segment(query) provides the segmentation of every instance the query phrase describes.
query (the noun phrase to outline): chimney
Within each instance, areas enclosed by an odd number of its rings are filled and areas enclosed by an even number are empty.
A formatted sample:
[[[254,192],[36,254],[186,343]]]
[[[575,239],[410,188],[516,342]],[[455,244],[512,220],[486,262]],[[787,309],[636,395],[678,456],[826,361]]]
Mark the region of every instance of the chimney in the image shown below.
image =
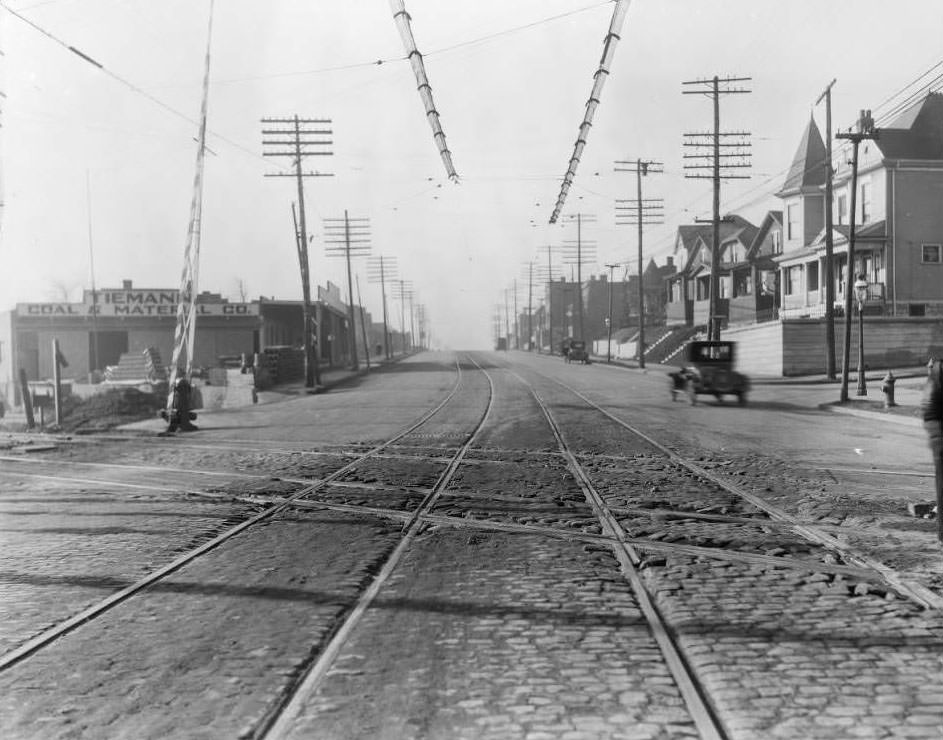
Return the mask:
[[[674,267],[673,256],[667,256],[666,259],[666,266],[669,267]]]
[[[122,281],[122,289],[126,291],[128,291],[132,290],[132,280],[128,279],[126,279]]]

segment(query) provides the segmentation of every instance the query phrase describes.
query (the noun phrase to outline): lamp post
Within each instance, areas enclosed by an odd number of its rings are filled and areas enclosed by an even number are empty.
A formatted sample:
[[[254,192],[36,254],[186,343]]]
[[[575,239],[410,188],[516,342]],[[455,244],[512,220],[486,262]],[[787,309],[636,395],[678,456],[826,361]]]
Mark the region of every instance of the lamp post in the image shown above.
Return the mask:
[[[859,334],[858,341],[859,345],[858,350],[858,371],[857,396],[866,396],[865,371],[864,351],[863,308],[867,296],[869,284],[864,275],[860,274],[854,284],[854,288],[858,302],[858,316]]]

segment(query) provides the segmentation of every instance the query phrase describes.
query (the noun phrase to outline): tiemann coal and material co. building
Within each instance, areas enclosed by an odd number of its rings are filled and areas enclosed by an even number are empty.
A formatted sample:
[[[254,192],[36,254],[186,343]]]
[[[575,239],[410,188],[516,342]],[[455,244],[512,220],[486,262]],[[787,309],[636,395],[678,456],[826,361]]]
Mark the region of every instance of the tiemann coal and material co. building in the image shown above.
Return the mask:
[[[0,403],[9,408],[20,403],[18,386],[21,369],[29,381],[42,380],[53,377],[53,340],[58,341],[59,351],[68,364],[62,371],[62,378],[86,382],[93,371],[117,364],[122,353],[142,353],[149,348],[157,348],[165,365],[171,361],[179,291],[172,289],[140,289],[127,279],[120,289],[85,290],[82,302],[18,303],[13,311],[0,312]],[[198,367],[217,367],[220,357],[249,356],[273,346],[301,346],[303,342],[303,302],[261,298],[247,302],[232,302],[215,293],[199,293],[196,306],[196,338],[193,364]],[[312,304],[318,331],[319,360],[327,366],[344,363],[349,358],[352,335],[346,310],[337,287],[328,282],[327,288],[318,287],[318,300]],[[367,335],[372,338],[376,331],[366,314]],[[362,330],[357,322],[358,341]]]

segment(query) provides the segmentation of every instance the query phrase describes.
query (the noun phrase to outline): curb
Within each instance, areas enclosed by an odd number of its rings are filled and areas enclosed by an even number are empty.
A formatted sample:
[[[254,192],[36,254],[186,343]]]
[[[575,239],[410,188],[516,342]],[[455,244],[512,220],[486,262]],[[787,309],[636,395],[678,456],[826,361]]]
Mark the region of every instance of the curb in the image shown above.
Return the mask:
[[[852,408],[841,407],[831,403],[824,403],[818,405],[819,410],[882,421],[917,428],[922,428],[922,421],[915,417],[910,417]]]

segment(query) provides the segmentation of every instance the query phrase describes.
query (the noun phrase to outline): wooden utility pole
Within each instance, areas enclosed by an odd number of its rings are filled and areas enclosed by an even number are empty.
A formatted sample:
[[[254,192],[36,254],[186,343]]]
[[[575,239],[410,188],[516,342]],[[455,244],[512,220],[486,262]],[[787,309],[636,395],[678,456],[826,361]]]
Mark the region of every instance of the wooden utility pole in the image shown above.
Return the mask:
[[[515,344],[515,349],[520,349],[520,326],[518,304],[518,294],[517,279],[514,277],[513,286],[514,320],[513,324],[514,328]]]
[[[303,302],[303,337],[306,362],[305,387],[313,389],[320,381],[317,353],[312,341],[312,335],[317,326],[312,314],[304,192],[303,182],[306,177],[332,176],[324,173],[303,171],[303,158],[310,156],[329,156],[334,153],[321,148],[332,145],[332,140],[317,137],[332,136],[331,119],[306,119],[295,115],[289,118],[262,118],[263,147],[274,147],[262,152],[264,156],[292,158],[294,172],[265,173],[265,177],[294,177],[297,183],[298,211],[296,235],[296,243],[299,259],[302,282]]]
[[[368,255],[370,248],[370,223],[368,218],[350,218],[346,209],[343,218],[324,219],[325,241],[326,247],[327,256],[343,256],[346,260],[349,302],[348,313],[351,359],[351,366],[355,371],[359,367],[356,349],[356,328],[353,292],[352,257]]]
[[[630,161],[616,161],[615,171],[635,172],[637,176],[637,199],[616,200],[616,225],[638,225],[638,267],[639,289],[639,329],[637,345],[637,352],[639,367],[644,368],[645,337],[644,330],[645,310],[643,248],[643,225],[664,224],[664,199],[642,199],[642,177],[651,173],[663,173],[662,163],[651,160],[637,159],[634,163]]]
[[[412,295],[412,282],[400,278],[394,283],[395,293],[394,297],[400,301],[401,311],[401,324],[403,340],[403,351],[406,352],[411,344],[411,336],[408,344],[407,340],[407,325],[405,320],[406,310],[405,306],[406,302]]]
[[[708,339],[719,341],[722,318],[719,311],[720,234],[720,186],[723,179],[748,179],[748,175],[733,174],[732,170],[750,167],[746,160],[751,156],[747,150],[750,144],[744,140],[751,134],[741,131],[724,133],[720,129],[720,110],[719,101],[721,95],[750,93],[747,89],[729,87],[734,83],[749,81],[750,77],[731,77],[721,78],[716,75],[712,78],[688,81],[681,83],[692,88],[683,90],[683,94],[696,94],[710,96],[713,102],[713,131],[704,133],[686,133],[684,147],[694,147],[703,151],[684,155],[685,160],[696,160],[691,164],[685,164],[684,169],[692,172],[684,176],[693,179],[711,179],[713,183],[713,213],[711,221],[699,221],[713,223],[712,234]],[[710,169],[711,174],[695,172]],[[710,153],[702,153],[706,148]]]
[[[843,344],[843,358],[840,397],[840,403],[846,403],[848,398],[851,322],[854,295],[855,271],[855,240],[858,155],[859,145],[862,140],[874,140],[879,138],[879,132],[875,129],[870,110],[861,110],[856,126],[856,130],[837,134],[835,138],[851,140],[853,149],[850,203],[850,222],[849,229],[844,312],[845,316]],[[860,360],[859,377],[864,373],[864,363]]]
[[[826,102],[826,126],[825,191],[825,293],[826,375],[829,380],[835,380],[836,374],[834,305],[835,297],[833,227],[833,187],[831,115],[831,89],[836,82],[834,78],[815,102],[817,106],[824,98]]]
[[[533,260],[528,263],[529,272],[528,283],[528,351],[532,351],[534,342],[533,325],[533,307],[532,303],[533,293]]]
[[[393,278],[396,273],[396,257],[379,256],[368,259],[368,282],[380,283],[381,289],[384,332],[384,346],[385,356],[388,361],[392,356],[392,348],[390,338],[386,289],[386,281]]]
[[[356,277],[357,300],[361,322],[361,330],[364,349],[364,355],[366,367],[369,372],[370,369],[370,349],[368,341],[365,319],[365,314],[361,294],[359,280],[359,276]]]
[[[564,240],[564,262],[576,266],[576,284],[577,296],[576,307],[577,317],[573,332],[577,334],[576,339],[585,341],[584,332],[582,284],[582,277],[581,268],[583,263],[588,260],[595,261],[596,242],[592,240],[586,240],[582,238],[582,225],[596,223],[596,216],[587,214],[577,213],[566,217],[570,222],[575,221],[577,228],[577,240]]]

